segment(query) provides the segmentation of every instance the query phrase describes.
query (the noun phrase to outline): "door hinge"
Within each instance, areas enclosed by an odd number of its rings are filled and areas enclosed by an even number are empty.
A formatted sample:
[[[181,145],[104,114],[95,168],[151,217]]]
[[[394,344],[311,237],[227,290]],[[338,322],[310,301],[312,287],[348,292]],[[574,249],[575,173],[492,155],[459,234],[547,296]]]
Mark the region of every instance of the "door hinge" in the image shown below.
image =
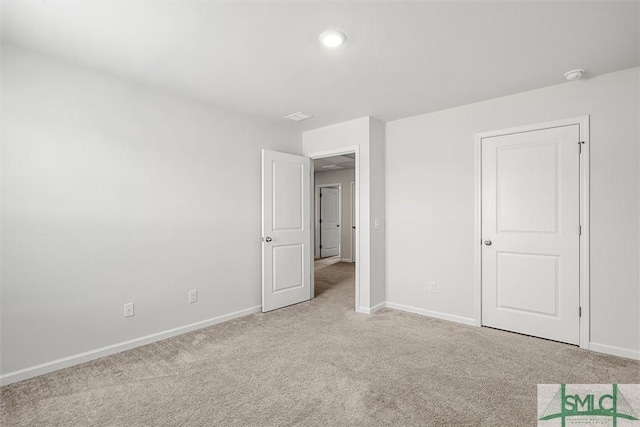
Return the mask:
[[[581,154],[582,150],[582,144],[586,143],[584,141],[580,141],[578,142],[579,148],[579,154]]]
[[[321,191],[319,197],[323,197],[323,195]]]
[[[322,249],[322,245],[319,245],[319,248]]]
[[[579,317],[582,317],[582,309],[583,308],[579,307]]]
[[[582,229],[580,224],[579,226],[579,234],[581,237],[582,233]]]
[[[321,224],[322,223],[322,219],[319,219],[319,223]]]

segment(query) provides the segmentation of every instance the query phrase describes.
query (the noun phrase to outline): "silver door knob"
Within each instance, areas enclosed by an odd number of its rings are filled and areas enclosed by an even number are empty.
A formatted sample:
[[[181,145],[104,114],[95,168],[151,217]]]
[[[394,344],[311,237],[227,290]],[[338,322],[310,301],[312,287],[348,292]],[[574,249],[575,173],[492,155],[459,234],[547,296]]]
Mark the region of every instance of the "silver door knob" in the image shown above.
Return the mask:
[[[269,243],[270,242],[272,242],[272,238],[271,237],[267,237],[266,236],[265,241]]]
[[[488,246],[492,245],[492,241],[490,240],[486,240],[485,239],[484,244]]]

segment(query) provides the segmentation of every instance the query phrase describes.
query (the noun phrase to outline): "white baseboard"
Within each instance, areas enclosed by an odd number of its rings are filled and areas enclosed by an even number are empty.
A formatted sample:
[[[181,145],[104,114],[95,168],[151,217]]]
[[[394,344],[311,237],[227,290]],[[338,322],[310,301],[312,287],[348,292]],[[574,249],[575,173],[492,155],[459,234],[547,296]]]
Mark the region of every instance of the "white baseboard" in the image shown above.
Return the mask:
[[[475,319],[424,309],[410,306],[388,302],[384,305],[388,308],[400,310],[422,315],[455,322],[477,327],[478,325]],[[589,345],[589,350],[592,351],[607,354],[636,360],[640,360],[640,351],[625,348],[590,342]]]
[[[379,304],[377,304],[370,308],[368,307],[358,307],[357,311],[358,313],[367,314],[372,314],[376,312],[385,308],[387,303],[383,301]]]
[[[386,302],[382,302],[370,308],[371,313],[374,313],[386,307]]]
[[[475,319],[434,311],[416,307],[399,304],[390,302],[386,302],[385,306],[388,308],[399,310],[421,315],[464,324],[472,326],[477,326],[477,323]]]
[[[341,262],[347,262],[351,263],[354,261],[350,258],[341,258]]]
[[[636,360],[640,360],[640,351],[619,347],[591,342],[589,344],[589,349],[592,351],[616,356],[623,357]]]
[[[59,359],[49,362],[5,374],[0,376],[0,385],[6,385],[76,365],[148,344],[220,323],[261,311],[261,306],[257,306],[224,315],[149,335],[78,354]]]
[[[386,307],[386,302],[382,302],[370,308],[364,307],[359,307],[357,311],[358,312],[364,314],[372,314]]]
[[[361,313],[370,314],[372,314],[376,312],[381,310],[387,306],[386,302],[383,301],[379,304],[377,304],[370,308],[360,307]]]

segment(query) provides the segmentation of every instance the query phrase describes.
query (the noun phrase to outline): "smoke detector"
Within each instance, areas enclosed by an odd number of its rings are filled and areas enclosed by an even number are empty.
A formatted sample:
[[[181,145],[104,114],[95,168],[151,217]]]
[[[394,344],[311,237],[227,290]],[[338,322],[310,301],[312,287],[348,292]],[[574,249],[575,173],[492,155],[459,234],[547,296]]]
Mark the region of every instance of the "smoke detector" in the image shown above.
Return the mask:
[[[586,70],[582,69],[574,69],[576,70],[572,70],[565,73],[564,76],[567,81],[573,81],[578,80],[582,78]]]
[[[313,117],[313,116],[305,114],[301,112],[297,112],[286,116],[283,118],[288,119],[295,121],[299,121],[307,119]]]

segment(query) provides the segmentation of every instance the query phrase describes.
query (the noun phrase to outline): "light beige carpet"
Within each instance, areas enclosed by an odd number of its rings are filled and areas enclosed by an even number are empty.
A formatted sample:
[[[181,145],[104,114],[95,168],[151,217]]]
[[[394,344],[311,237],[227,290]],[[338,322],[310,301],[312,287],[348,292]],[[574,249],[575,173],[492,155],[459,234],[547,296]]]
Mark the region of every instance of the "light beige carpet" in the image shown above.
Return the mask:
[[[354,313],[353,264],[323,265],[316,274],[316,299],[267,314],[256,314],[2,388],[1,425],[6,426],[467,426],[536,426],[536,383],[640,383],[640,362],[584,351],[568,345],[490,329],[470,327],[388,309],[371,316]]]

